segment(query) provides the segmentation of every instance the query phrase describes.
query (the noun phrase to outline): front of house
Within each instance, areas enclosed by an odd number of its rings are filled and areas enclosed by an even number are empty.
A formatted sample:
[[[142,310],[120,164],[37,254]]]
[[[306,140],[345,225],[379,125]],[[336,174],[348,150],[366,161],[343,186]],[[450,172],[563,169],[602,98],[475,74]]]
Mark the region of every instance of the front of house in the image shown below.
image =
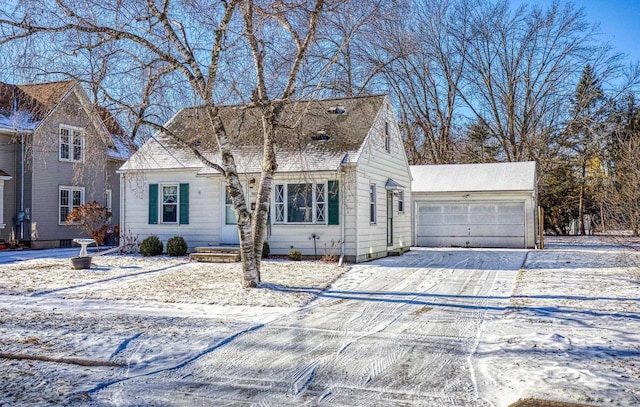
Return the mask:
[[[6,176],[0,179],[3,183],[0,214],[0,223],[6,226],[0,229],[0,239],[7,241],[11,236],[33,248],[49,248],[70,246],[72,239],[81,236],[81,231],[67,223],[67,213],[86,202],[96,201],[109,208],[113,213],[112,219],[117,225],[119,210],[119,179],[114,172],[128,157],[134,145],[126,140],[125,134],[114,122],[109,125],[91,102],[79,83],[74,80],[36,84],[16,85],[0,83],[0,143],[3,147],[0,151],[1,167]]]
[[[364,261],[406,251],[411,245],[410,171],[391,105],[386,95],[364,97],[296,102],[288,105],[283,116],[288,125],[280,129],[276,150],[278,166],[274,179],[267,236],[272,254],[285,255],[297,249],[305,256],[337,255],[348,261]],[[176,234],[184,237],[192,251],[197,246],[235,245],[239,243],[235,213],[226,192],[225,178],[217,171],[203,164],[187,146],[160,132],[150,140],[120,168],[122,209],[121,229],[125,235],[137,236],[140,240],[153,233],[165,241]],[[255,204],[260,176],[262,134],[257,112],[242,106],[220,107],[220,114],[234,146],[234,154],[249,205]],[[167,123],[166,127],[213,162],[220,162],[211,129],[204,114],[196,108],[182,110]]]

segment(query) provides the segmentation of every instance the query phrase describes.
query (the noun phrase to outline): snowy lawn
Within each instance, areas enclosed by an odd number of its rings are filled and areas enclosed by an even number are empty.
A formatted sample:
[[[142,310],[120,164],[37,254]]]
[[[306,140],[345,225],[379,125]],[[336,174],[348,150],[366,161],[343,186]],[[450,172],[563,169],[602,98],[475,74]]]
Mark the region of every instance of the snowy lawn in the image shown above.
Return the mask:
[[[517,280],[510,302],[510,306],[500,318],[486,320],[481,339],[473,363],[484,377],[480,382],[481,394],[495,405],[505,405],[517,398],[535,397],[544,399],[578,402],[592,405],[623,406],[640,405],[640,257],[637,251],[619,246],[620,242],[610,238],[578,237],[572,238],[550,238],[546,250],[530,252]],[[625,243],[637,246],[637,241],[626,239]]]
[[[265,260],[262,264],[261,274],[263,287],[256,290],[244,290],[241,285],[241,263],[207,263],[189,262],[187,258],[157,257],[145,257],[138,255],[107,255],[93,257],[92,266],[90,270],[75,270],[70,267],[68,259],[50,258],[29,260],[2,265],[0,272],[0,294],[30,295],[35,296],[54,295],[64,298],[98,299],[107,300],[134,300],[181,303],[283,307],[296,307],[305,304],[347,269],[334,263],[314,262],[308,261],[294,262],[278,260]],[[306,292],[286,290],[288,288],[303,288]]]
[[[549,238],[547,251],[417,249],[404,255],[352,266],[350,272],[334,264],[270,260],[263,263],[261,289],[243,290],[240,284],[240,264],[191,263],[182,258],[107,255],[95,257],[91,270],[72,270],[65,256],[45,257],[46,252],[22,253],[20,262],[0,254],[0,405],[140,405],[152,399],[158,405],[228,404],[299,405],[414,405],[507,406],[519,399],[533,398],[607,406],[640,405],[640,256],[627,245],[635,242],[593,238]]]

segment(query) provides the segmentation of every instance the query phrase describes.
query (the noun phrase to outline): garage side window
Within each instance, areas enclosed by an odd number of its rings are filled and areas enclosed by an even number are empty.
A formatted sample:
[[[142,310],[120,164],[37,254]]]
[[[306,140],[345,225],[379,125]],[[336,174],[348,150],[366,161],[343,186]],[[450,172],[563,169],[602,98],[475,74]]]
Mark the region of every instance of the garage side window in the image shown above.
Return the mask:
[[[376,222],[376,185],[374,184],[370,184],[369,192],[370,198],[370,223],[375,224]]]

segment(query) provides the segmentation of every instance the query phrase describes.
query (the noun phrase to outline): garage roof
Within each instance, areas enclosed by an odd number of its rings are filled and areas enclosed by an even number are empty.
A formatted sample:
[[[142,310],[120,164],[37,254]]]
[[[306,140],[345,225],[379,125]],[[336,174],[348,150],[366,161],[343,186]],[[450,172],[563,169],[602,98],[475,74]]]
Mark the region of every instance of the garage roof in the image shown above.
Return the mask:
[[[410,166],[412,177],[412,192],[479,192],[502,191],[536,191],[536,162],[509,162],[507,163],[467,164],[433,165],[424,165]]]

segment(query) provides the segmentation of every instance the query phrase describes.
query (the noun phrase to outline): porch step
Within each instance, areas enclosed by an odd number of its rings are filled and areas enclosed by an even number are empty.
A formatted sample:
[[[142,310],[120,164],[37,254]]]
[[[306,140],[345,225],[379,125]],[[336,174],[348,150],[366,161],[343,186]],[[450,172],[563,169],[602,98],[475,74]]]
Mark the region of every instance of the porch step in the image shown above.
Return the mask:
[[[215,247],[212,246],[208,247],[196,247],[195,252],[190,254],[190,259],[200,262],[212,262],[217,263],[232,262],[236,262],[240,261],[240,251],[239,247],[229,246],[225,246]]]

